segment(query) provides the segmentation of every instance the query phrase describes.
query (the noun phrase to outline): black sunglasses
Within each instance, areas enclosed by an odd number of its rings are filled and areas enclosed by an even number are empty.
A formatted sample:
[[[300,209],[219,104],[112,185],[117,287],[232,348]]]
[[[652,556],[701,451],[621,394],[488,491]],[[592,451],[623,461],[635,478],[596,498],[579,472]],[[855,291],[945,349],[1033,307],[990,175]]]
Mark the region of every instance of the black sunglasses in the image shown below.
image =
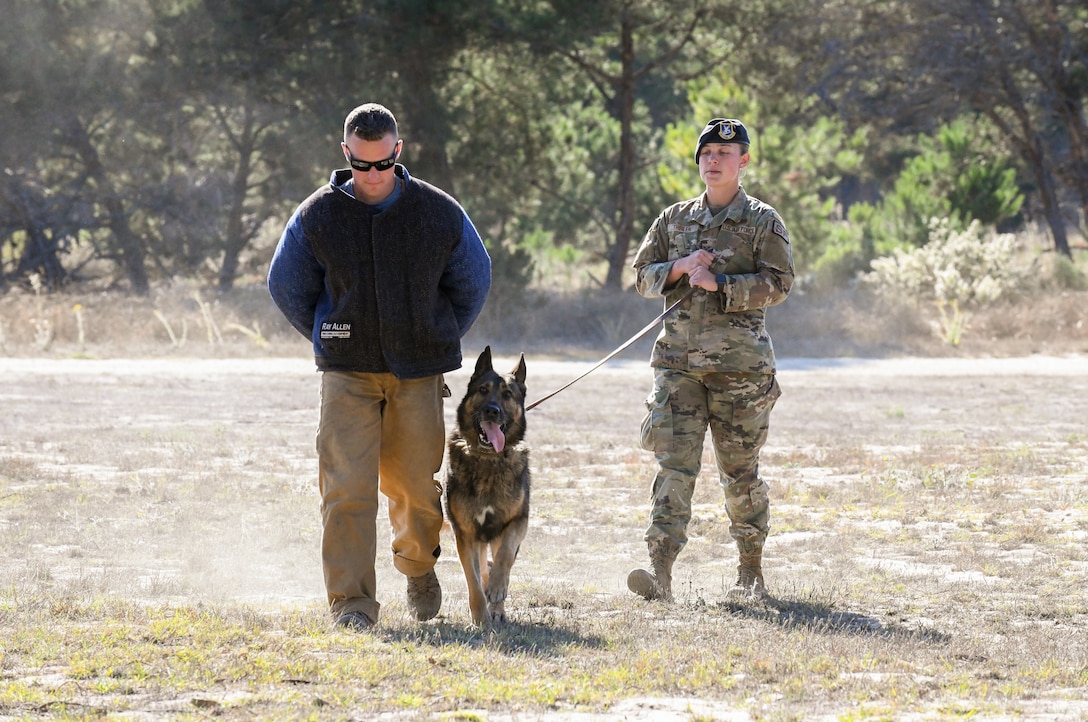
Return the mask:
[[[362,172],[368,172],[372,167],[376,168],[379,172],[383,172],[391,168],[395,165],[398,152],[394,151],[393,155],[388,158],[379,161],[371,162],[359,160],[352,157],[349,152],[348,161],[351,167]]]

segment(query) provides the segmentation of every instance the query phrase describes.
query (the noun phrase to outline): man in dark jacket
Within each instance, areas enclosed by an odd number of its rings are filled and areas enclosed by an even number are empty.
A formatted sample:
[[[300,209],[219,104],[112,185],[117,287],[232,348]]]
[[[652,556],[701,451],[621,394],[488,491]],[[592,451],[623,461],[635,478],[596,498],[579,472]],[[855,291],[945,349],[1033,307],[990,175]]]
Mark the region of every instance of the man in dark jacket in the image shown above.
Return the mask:
[[[441,465],[444,448],[443,396],[449,396],[442,374],[461,367],[461,339],[482,310],[491,282],[490,258],[472,222],[458,202],[441,190],[412,176],[397,161],[403,148],[394,115],[382,105],[370,103],[357,107],[346,117],[342,149],[351,168],[334,171],[330,183],[314,192],[291,216],[273,256],[268,279],[271,297],[293,326],[312,341],[317,368],[322,372],[320,420],[317,436],[322,522],[322,561],[330,610],[339,625],[360,631],[378,622],[380,606],[376,598],[376,523],[379,489],[388,499],[395,567],[408,578],[407,597],[417,619],[433,618],[441,607],[441,588],[433,568],[440,553],[441,495],[435,476]]]

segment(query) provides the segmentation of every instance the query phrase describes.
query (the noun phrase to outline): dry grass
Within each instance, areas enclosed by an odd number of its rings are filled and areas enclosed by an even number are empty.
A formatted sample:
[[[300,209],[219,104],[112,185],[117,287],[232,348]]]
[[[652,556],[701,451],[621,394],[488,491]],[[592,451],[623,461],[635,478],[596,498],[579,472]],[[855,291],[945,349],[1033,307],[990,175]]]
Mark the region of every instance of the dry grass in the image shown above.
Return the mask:
[[[250,281],[224,296],[184,281],[156,288],[146,299],[87,289],[56,295],[38,295],[20,288],[0,296],[0,354],[9,356],[272,357],[297,354],[301,339],[272,305],[263,283]],[[807,293],[802,286],[783,304],[767,312],[778,353],[783,357],[998,356],[1088,353],[1088,291],[1041,289],[970,316],[961,346],[949,346],[936,333],[936,308],[908,301],[896,306],[881,305],[853,290]],[[494,294],[465,342],[472,348],[488,344],[511,355],[523,351],[548,358],[588,358],[602,355],[640,331],[661,309],[660,302],[643,299],[633,292],[615,293],[585,291],[547,294],[530,289],[512,306],[509,293]],[[644,358],[655,334],[649,333],[628,352],[629,358]]]
[[[530,413],[535,503],[529,537],[514,571],[507,628],[488,632],[470,626],[463,578],[448,532],[438,570],[446,598],[439,619],[419,625],[408,614],[403,583],[386,556],[378,559],[383,622],[372,634],[355,635],[331,629],[323,612],[313,445],[318,383],[303,343],[242,304],[212,309],[219,323],[259,324],[270,345],[260,349],[247,337],[211,344],[192,301],[188,345],[177,348],[134,301],[132,335],[147,339],[121,346],[140,360],[104,359],[109,345],[89,338],[81,358],[61,331],[44,353],[17,343],[8,325],[7,348],[23,358],[0,358],[0,719],[330,719],[631,720],[1088,719],[1088,551],[1088,363],[1082,358],[992,361],[916,359],[893,362],[783,360],[783,388],[762,470],[773,488],[773,524],[765,570],[774,599],[764,606],[726,602],[735,560],[709,455],[698,487],[691,541],[677,566],[676,604],[645,603],[625,591],[626,572],[644,559],[643,531],[653,460],[634,443],[650,376],[640,350],[630,352]],[[541,396],[579,374],[588,364],[554,361],[564,352],[528,353],[530,398]],[[88,327],[104,309],[85,299]],[[463,370],[448,379],[457,394],[467,379]]]

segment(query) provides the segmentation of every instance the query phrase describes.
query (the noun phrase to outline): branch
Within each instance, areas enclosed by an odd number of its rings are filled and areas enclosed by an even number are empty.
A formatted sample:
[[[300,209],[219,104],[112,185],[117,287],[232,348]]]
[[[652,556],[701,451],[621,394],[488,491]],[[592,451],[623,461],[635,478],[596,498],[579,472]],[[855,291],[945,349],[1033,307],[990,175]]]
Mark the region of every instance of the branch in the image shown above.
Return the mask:
[[[694,40],[694,32],[699,23],[706,15],[706,8],[700,8],[695,12],[689,25],[682,38],[675,45],[653,59],[649,61],[639,69],[633,73],[635,78],[639,78],[646,74],[659,65],[667,63],[677,56],[683,49],[687,45]],[[704,67],[711,67],[710,64]]]
[[[534,180],[529,180],[529,185],[538,190],[551,197],[582,210],[591,223],[598,227],[602,235],[606,238],[611,238],[610,229],[606,222],[606,219],[601,219],[593,206],[573,202],[568,198],[553,190],[551,187]],[[611,239],[607,245],[611,246]]]
[[[620,76],[609,74],[584,60],[577,51],[571,51],[564,53],[564,56],[580,68],[585,71],[591,81],[603,98],[610,100],[614,97],[614,93],[610,94],[608,90],[620,82]]]

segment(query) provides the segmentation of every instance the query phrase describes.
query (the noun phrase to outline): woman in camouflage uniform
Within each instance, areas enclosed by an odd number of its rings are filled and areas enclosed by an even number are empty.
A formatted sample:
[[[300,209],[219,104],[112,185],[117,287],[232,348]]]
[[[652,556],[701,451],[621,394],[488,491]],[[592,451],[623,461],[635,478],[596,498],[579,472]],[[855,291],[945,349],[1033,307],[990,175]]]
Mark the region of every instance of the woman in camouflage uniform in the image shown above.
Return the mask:
[[[627,576],[629,589],[647,599],[671,599],[672,565],[686,542],[693,494],[706,432],[709,427],[732,536],[739,549],[738,580],[730,595],[761,596],[765,593],[760,557],[769,528],[768,488],[758,472],[759,453],[766,440],[770,413],[781,391],[775,377],[775,355],[765,324],[765,308],[783,302],[792,287],[794,270],[788,233],[776,209],[746,194],[739,181],[750,160],[748,131],[739,120],[716,118],[708,123],[698,139],[695,157],[706,191],[696,198],[670,205],[652,224],[636,254],[637,290],[645,297],[664,296],[666,306],[692,293],[666,321],[652,352],[654,383],[642,432],[643,447],[655,453],[659,468],[651,489],[652,507],[645,535],[652,569],[636,569]]]

